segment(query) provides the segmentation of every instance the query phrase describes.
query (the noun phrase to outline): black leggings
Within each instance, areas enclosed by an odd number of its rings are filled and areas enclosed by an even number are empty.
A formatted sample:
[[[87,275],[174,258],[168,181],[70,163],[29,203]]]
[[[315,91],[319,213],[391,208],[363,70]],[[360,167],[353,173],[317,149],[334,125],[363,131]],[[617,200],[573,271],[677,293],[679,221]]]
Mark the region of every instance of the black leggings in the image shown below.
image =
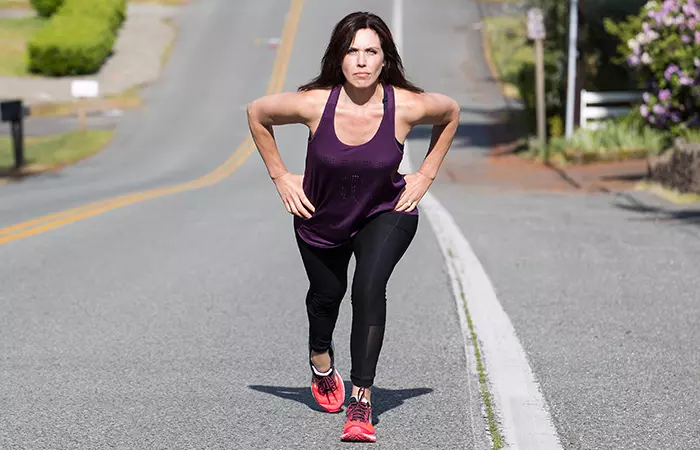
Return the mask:
[[[351,355],[352,361],[351,380],[355,386],[368,388],[373,385],[377,363],[383,340],[386,320],[386,287],[392,271],[407,249],[417,231],[418,216],[397,212],[387,212],[373,218],[344,246],[328,249],[310,246],[297,236],[297,242],[310,284],[306,299],[306,303],[309,322],[309,343],[312,350],[323,353],[329,349],[341,302],[347,289],[347,273],[351,255],[355,253],[356,265],[351,294],[352,304]]]

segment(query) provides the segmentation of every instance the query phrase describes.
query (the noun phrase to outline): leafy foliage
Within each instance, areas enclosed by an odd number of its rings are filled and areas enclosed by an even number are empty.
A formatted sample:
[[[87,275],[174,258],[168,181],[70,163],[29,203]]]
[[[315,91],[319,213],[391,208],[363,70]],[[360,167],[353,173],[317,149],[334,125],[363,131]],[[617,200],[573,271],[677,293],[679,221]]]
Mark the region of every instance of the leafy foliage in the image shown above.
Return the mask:
[[[688,129],[700,127],[700,8],[695,0],[666,0],[662,2],[651,1],[644,6],[637,15],[629,17],[627,21],[617,24],[609,20],[605,24],[607,30],[620,38],[621,43],[618,49],[627,65],[637,73],[641,87],[645,88],[644,103],[640,108],[640,112],[650,125],[671,131],[673,135],[681,135]]]
[[[111,54],[116,38],[116,34],[126,17],[126,0],[66,0],[51,18],[49,24],[33,36],[28,43],[29,71],[51,76],[82,75],[96,73]]]
[[[32,6],[40,17],[49,17],[53,15],[61,6],[65,0],[29,0]]]

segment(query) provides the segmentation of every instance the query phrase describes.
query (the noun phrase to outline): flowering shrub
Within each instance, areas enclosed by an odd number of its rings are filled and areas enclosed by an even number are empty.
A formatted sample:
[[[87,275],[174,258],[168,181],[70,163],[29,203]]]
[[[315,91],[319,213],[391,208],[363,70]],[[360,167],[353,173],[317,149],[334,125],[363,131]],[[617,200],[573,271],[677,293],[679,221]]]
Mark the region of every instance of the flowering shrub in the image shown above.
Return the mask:
[[[629,17],[626,22],[616,24],[610,20],[605,23],[607,31],[619,37],[622,41],[619,50],[628,66],[635,70],[645,90],[644,101],[639,111],[648,123],[655,127],[669,130],[675,135],[680,135],[690,128],[700,127],[700,7],[697,0],[665,0],[663,1],[649,1],[641,10],[638,15]]]

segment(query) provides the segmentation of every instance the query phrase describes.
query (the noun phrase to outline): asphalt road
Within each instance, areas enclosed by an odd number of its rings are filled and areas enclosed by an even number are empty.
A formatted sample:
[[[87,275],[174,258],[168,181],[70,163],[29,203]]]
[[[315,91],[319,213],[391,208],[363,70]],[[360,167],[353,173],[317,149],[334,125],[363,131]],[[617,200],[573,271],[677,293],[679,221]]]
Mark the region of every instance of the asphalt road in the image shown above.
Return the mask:
[[[142,201],[1,246],[0,338],[1,369],[0,448],[333,448],[338,445],[345,416],[319,413],[310,394],[306,349],[305,274],[293,239],[292,218],[284,209],[258,155],[254,154],[230,176],[215,185]],[[248,135],[243,105],[266,92],[276,53],[258,41],[281,36],[289,1],[241,2],[199,0],[188,6],[179,40],[162,83],[150,91],[148,109],[123,117],[114,142],[103,153],[59,173],[3,187],[0,197],[1,227],[108,197],[190,181],[204,175],[225,161]],[[488,448],[476,377],[469,373],[456,307],[435,238],[424,224],[388,287],[390,316],[373,399],[380,448]],[[283,87],[291,90],[314,75],[334,22],[353,9],[372,9],[391,20],[391,3],[305,1]],[[281,152],[291,170],[303,170],[305,129],[288,126],[276,132]],[[339,370],[348,379],[350,307],[345,301],[336,337]]]
[[[140,201],[0,246],[0,448],[346,448],[338,442],[344,417],[317,412],[309,392],[306,356],[305,277],[293,239],[292,219],[284,210],[258,156],[254,153],[228,177],[213,185]],[[542,390],[564,449],[700,449],[699,305],[700,233],[693,219],[677,219],[639,205],[669,207],[639,194],[598,196],[491,192],[456,183],[441,175],[431,190],[453,215],[485,267],[523,345]],[[248,135],[243,105],[266,92],[277,53],[259,42],[280,37],[289,5],[287,1],[247,2],[196,0],[182,16],[181,33],[163,80],[148,93],[149,107],[121,118],[115,141],[102,153],[62,172],[0,187],[0,228],[112,196],[192,181],[221,165]],[[427,220],[422,217],[417,237],[390,281],[388,325],[374,399],[379,448],[489,448],[471,355],[465,353],[457,312],[445,266]],[[475,26],[480,14],[473,0],[406,1],[404,7],[404,57],[409,76],[427,89],[451,94],[463,106],[462,125],[446,164],[462,165],[485,154],[494,138],[490,125],[503,103],[485,67]],[[348,11],[371,10],[391,21],[391,2],[306,0],[301,14],[282,88],[291,91],[314,75],[333,24]],[[275,133],[289,169],[302,172],[306,134],[302,127],[280,127]],[[344,302],[336,338],[341,374],[349,373],[349,301]],[[427,146],[428,130],[420,129],[411,134],[410,147],[415,165]]]

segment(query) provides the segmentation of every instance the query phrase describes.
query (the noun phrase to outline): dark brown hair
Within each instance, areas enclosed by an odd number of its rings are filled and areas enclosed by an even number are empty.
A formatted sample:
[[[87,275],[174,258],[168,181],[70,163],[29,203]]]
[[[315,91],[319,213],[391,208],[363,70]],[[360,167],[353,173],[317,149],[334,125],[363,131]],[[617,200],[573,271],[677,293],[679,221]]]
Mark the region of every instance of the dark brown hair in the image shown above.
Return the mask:
[[[421,88],[408,81],[404,74],[404,69],[390,30],[384,21],[377,15],[367,12],[354,12],[346,16],[335,25],[330,41],[322,58],[321,71],[319,75],[308,83],[299,87],[297,91],[307,91],[313,89],[328,88],[345,83],[346,79],[342,71],[342,62],[350,46],[357,31],[363,29],[372,29],[378,34],[384,56],[384,66],[379,76],[379,81],[384,84],[390,85],[418,93],[425,92]]]

